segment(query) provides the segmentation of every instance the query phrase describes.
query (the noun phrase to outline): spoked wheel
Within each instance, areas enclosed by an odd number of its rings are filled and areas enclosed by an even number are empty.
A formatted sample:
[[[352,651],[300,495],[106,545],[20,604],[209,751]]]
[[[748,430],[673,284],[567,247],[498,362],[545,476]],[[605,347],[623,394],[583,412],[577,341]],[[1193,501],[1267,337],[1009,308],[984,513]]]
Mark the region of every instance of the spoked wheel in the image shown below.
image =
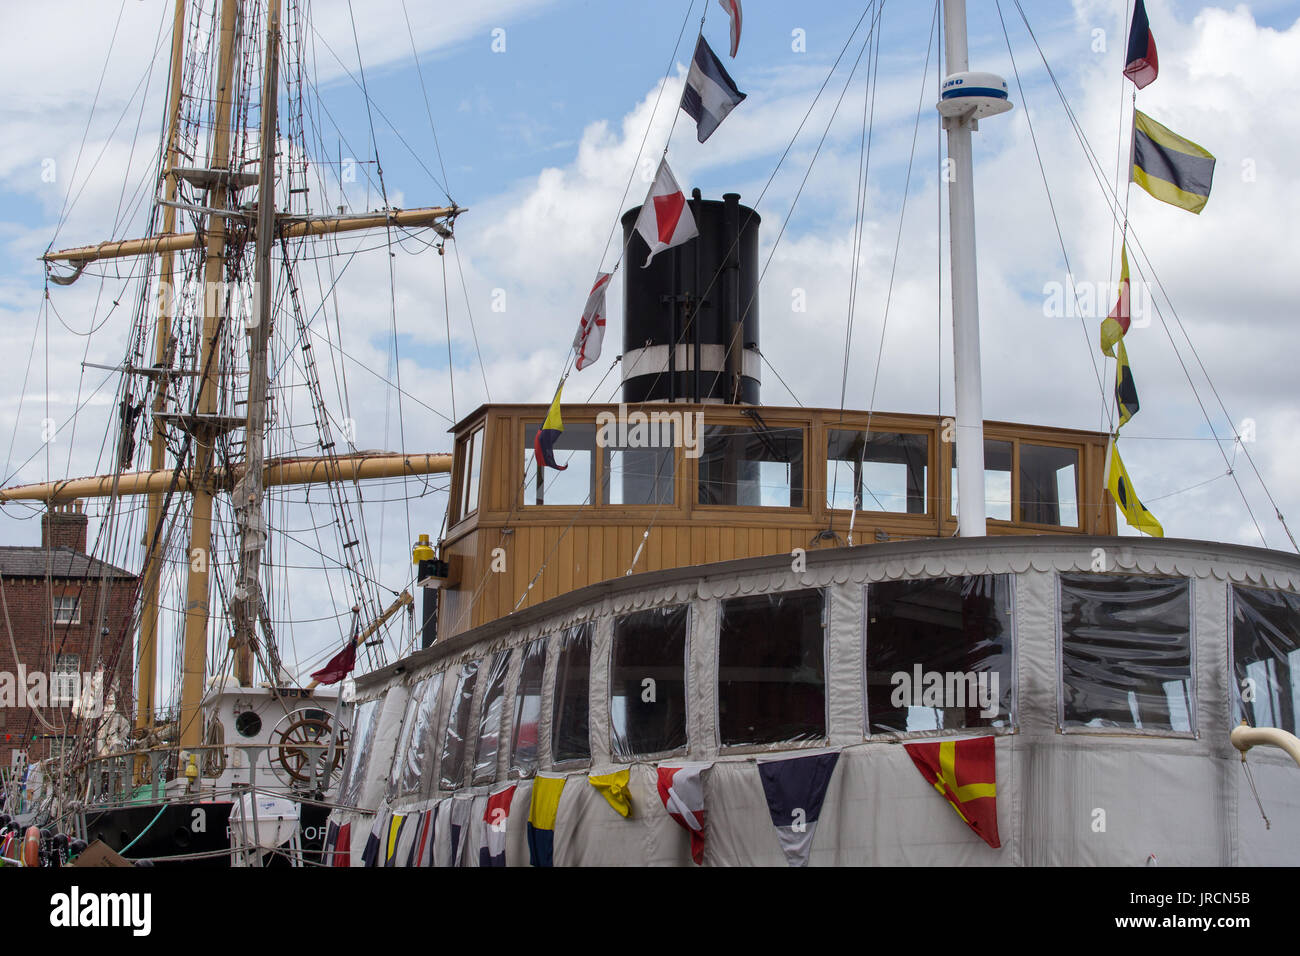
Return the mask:
[[[346,730],[340,731],[331,755],[331,744],[334,738],[332,717],[323,711],[300,711],[285,715],[272,730],[270,743],[273,748],[272,767],[281,784],[293,789],[302,789],[313,785],[323,791],[331,789],[338,781],[344,759],[347,737]]]

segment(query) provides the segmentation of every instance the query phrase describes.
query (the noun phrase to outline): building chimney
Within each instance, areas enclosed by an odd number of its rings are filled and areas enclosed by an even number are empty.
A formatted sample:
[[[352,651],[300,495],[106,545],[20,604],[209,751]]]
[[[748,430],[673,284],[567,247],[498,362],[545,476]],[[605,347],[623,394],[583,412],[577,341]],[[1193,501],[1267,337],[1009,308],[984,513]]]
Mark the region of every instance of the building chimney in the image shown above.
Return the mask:
[[[47,549],[65,547],[81,553],[86,553],[88,519],[83,510],[83,505],[80,499],[65,503],[53,504],[42,517],[42,547]]]

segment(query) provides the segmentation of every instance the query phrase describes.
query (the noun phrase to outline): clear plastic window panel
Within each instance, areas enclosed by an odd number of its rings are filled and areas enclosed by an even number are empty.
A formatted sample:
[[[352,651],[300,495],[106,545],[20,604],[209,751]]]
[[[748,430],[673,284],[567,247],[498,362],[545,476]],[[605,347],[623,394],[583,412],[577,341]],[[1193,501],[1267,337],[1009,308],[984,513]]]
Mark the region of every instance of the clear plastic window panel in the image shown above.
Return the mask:
[[[522,776],[531,776],[539,767],[539,733],[546,654],[546,638],[538,638],[528,644],[525,650],[515,700],[510,768],[512,773]]]
[[[387,792],[389,800],[397,795],[401,780],[405,757],[415,730],[418,712],[424,695],[428,688],[429,678],[424,678],[413,687],[407,701],[390,771]]]
[[[927,514],[929,435],[916,433],[877,432],[831,429],[828,434],[828,447],[826,467],[827,507],[839,509],[877,512]]]
[[[1191,734],[1193,707],[1191,681],[1190,582],[1186,579],[1128,575],[1061,575],[1060,599],[1063,725],[1078,728],[1119,728]]]
[[[1078,449],[1036,445],[1022,442],[1020,446],[1020,490],[1019,498],[1020,522],[1076,527],[1079,523],[1077,493]]]
[[[672,504],[674,496],[674,436],[671,422],[655,426],[655,434],[645,440],[653,439],[656,445],[648,447],[643,444],[631,446],[606,445],[603,449],[602,503],[612,505],[647,505]]]
[[[524,467],[525,481],[525,505],[550,505],[579,506],[594,503],[596,459],[596,428],[594,424],[566,424],[554,446],[554,459],[564,470],[538,466],[535,460],[535,440],[542,423],[525,425]]]
[[[339,789],[339,803],[350,808],[358,805],[371,754],[371,748],[380,717],[382,698],[363,702],[355,708],[352,729],[348,743],[344,770]]]
[[[493,662],[481,710],[476,754],[472,777],[472,784],[488,783],[495,779],[500,742],[506,680],[512,652],[506,649],[497,654]]]
[[[990,439],[984,439],[986,518],[997,520],[1012,520],[1012,466],[1013,442]],[[958,483],[957,448],[954,442],[951,447],[952,456],[951,485],[951,515],[957,515],[959,498]]]
[[[1014,677],[1012,666],[1012,580],[1010,575],[975,575],[872,583],[867,590],[866,664],[868,727],[869,734],[959,730],[969,728],[1003,728],[1011,726]]]
[[[444,672],[437,672],[425,680],[409,736],[404,732],[405,746],[398,751],[399,775],[397,793],[401,795],[424,792],[426,779],[433,764],[435,753],[435,729],[444,677]]]
[[[642,611],[618,618],[615,623],[611,667],[611,697],[610,704],[612,749],[616,758],[625,760],[647,755],[669,753],[684,748],[687,742],[685,664],[688,612],[685,604]]]
[[[566,629],[561,640],[557,664],[553,710],[552,754],[554,763],[590,760],[589,700],[590,664],[594,624],[588,622]]]
[[[471,661],[461,665],[448,716],[440,765],[440,783],[443,790],[457,790],[463,784],[466,737],[470,719],[470,712],[480,661]]]
[[[824,647],[825,594],[818,588],[732,599],[722,602],[718,672],[718,722],[720,741],[724,746],[812,740],[826,735],[826,702]]]
[[[1234,697],[1240,700],[1243,718],[1252,726],[1277,728],[1295,734],[1300,726],[1300,595],[1285,591],[1234,586],[1232,607],[1233,619],[1232,633],[1234,665],[1237,687]]]
[[[726,505],[750,507],[802,507],[804,502],[803,480],[804,430],[798,427],[780,428],[733,426],[705,426],[703,448],[699,463],[698,503],[704,505]]]

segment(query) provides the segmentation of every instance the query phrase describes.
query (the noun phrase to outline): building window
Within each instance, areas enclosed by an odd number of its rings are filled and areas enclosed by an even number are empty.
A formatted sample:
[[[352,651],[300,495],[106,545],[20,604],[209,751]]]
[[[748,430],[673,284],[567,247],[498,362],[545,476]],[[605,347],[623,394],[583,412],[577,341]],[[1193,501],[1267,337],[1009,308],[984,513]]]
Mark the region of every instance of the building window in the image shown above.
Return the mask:
[[[1077,494],[1078,459],[1079,453],[1077,448],[1037,445],[1021,442],[1019,449],[1019,512],[1020,522],[1075,527],[1079,525]]]
[[[801,427],[773,428],[762,426],[706,426],[704,430],[703,451],[699,461],[698,503],[702,505],[725,505],[749,507],[803,507],[803,463],[804,431]]]
[[[1235,586],[1232,590],[1232,643],[1234,668],[1242,715],[1251,726],[1279,728],[1295,735],[1300,724],[1300,595],[1284,591]]]
[[[505,687],[511,656],[511,650],[504,650],[496,655],[489,676],[489,681],[481,707],[476,755],[472,776],[472,784],[488,783],[495,779],[503,713]]]
[[[1062,725],[1067,728],[1121,728],[1129,730],[1191,733],[1194,709],[1191,679],[1190,581],[1183,579],[1128,575],[1059,575],[1062,681]]]
[[[685,669],[688,611],[686,604],[638,612],[618,618],[615,623],[611,667],[611,713],[612,749],[617,760],[674,752],[684,748],[687,742]]]
[[[827,507],[875,512],[927,514],[929,439],[927,434],[829,429],[826,468]]]
[[[462,786],[464,779],[465,737],[469,727],[470,713],[480,661],[471,661],[463,664],[459,673],[448,716],[440,765],[441,789],[454,790]]]
[[[80,598],[75,596],[60,596],[53,599],[53,619],[55,624],[80,624]]]
[[[538,735],[541,715],[542,695],[546,658],[546,638],[537,638],[528,644],[525,651],[515,699],[510,771],[520,776],[529,777],[538,769],[539,739]]]
[[[594,625],[587,622],[566,629],[561,639],[557,664],[553,708],[553,722],[552,741],[553,761],[557,764],[572,761],[589,761],[591,757],[589,727],[589,689],[590,663]]]
[[[352,729],[348,743],[345,764],[339,788],[339,802],[346,807],[358,806],[367,771],[375,735],[380,718],[382,699],[364,701],[355,708]]]
[[[524,463],[525,485],[525,505],[554,505],[579,506],[592,503],[595,486],[596,446],[596,428],[594,424],[566,424],[554,446],[554,456],[557,464],[565,467],[562,471],[540,466],[535,460],[535,440],[542,423],[525,425]]]
[[[80,664],[79,655],[71,654],[61,654],[56,656],[54,674],[52,675],[51,690],[52,703],[56,706],[67,705],[79,699],[81,693]]]
[[[722,746],[756,744],[817,739],[826,735],[826,707],[824,649],[825,593],[820,588],[732,599],[722,601],[718,669],[718,735]]]
[[[1011,727],[1014,686],[1012,663],[1012,584],[1010,575],[979,575],[879,582],[867,586],[866,665],[868,734],[958,730],[968,728]]]
[[[986,518],[996,520],[1012,520],[1012,472],[1013,442],[985,438],[984,443],[985,473],[985,496]],[[958,472],[957,447],[954,441],[951,445],[951,515],[958,515]]]

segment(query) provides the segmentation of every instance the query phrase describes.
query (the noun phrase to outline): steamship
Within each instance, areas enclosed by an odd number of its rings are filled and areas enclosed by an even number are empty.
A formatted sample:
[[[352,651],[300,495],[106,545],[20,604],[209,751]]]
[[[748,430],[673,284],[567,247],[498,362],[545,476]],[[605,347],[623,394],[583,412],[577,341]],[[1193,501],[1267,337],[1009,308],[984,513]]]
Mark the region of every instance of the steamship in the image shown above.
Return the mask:
[[[1300,863],[1300,796],[1294,763],[1279,753],[1250,754],[1271,832],[1253,798],[1229,733],[1242,721],[1294,730],[1295,693],[1285,676],[1300,626],[1300,558],[1270,550],[1200,541],[1120,537],[1105,481],[1108,434],[1004,422],[977,422],[984,476],[962,485],[953,421],[934,416],[761,404],[757,213],[733,194],[707,201],[696,191],[690,204],[701,235],[625,273],[621,405],[565,405],[555,456],[563,471],[539,468],[531,452],[547,406],[486,404],[457,422],[446,537],[416,550],[428,614],[423,649],[357,678],[350,748],[326,849],[335,866],[429,866],[538,863],[537,832],[546,830],[555,865],[882,865],[1223,865]],[[992,742],[993,834],[978,832],[916,769],[916,744]],[[804,816],[802,857],[791,856],[765,767],[829,754],[833,769]],[[601,426],[632,408],[649,417],[700,416],[699,443],[657,444]],[[703,768],[695,835],[669,812],[690,799],[665,791],[664,768]],[[629,262],[645,259],[634,208],[621,218]],[[978,535],[961,534],[967,494],[981,499]],[[539,820],[535,787],[561,794]],[[901,675],[943,686],[904,691]],[[973,692],[965,700],[945,692],[965,680]],[[958,794],[975,779],[950,780]]]

